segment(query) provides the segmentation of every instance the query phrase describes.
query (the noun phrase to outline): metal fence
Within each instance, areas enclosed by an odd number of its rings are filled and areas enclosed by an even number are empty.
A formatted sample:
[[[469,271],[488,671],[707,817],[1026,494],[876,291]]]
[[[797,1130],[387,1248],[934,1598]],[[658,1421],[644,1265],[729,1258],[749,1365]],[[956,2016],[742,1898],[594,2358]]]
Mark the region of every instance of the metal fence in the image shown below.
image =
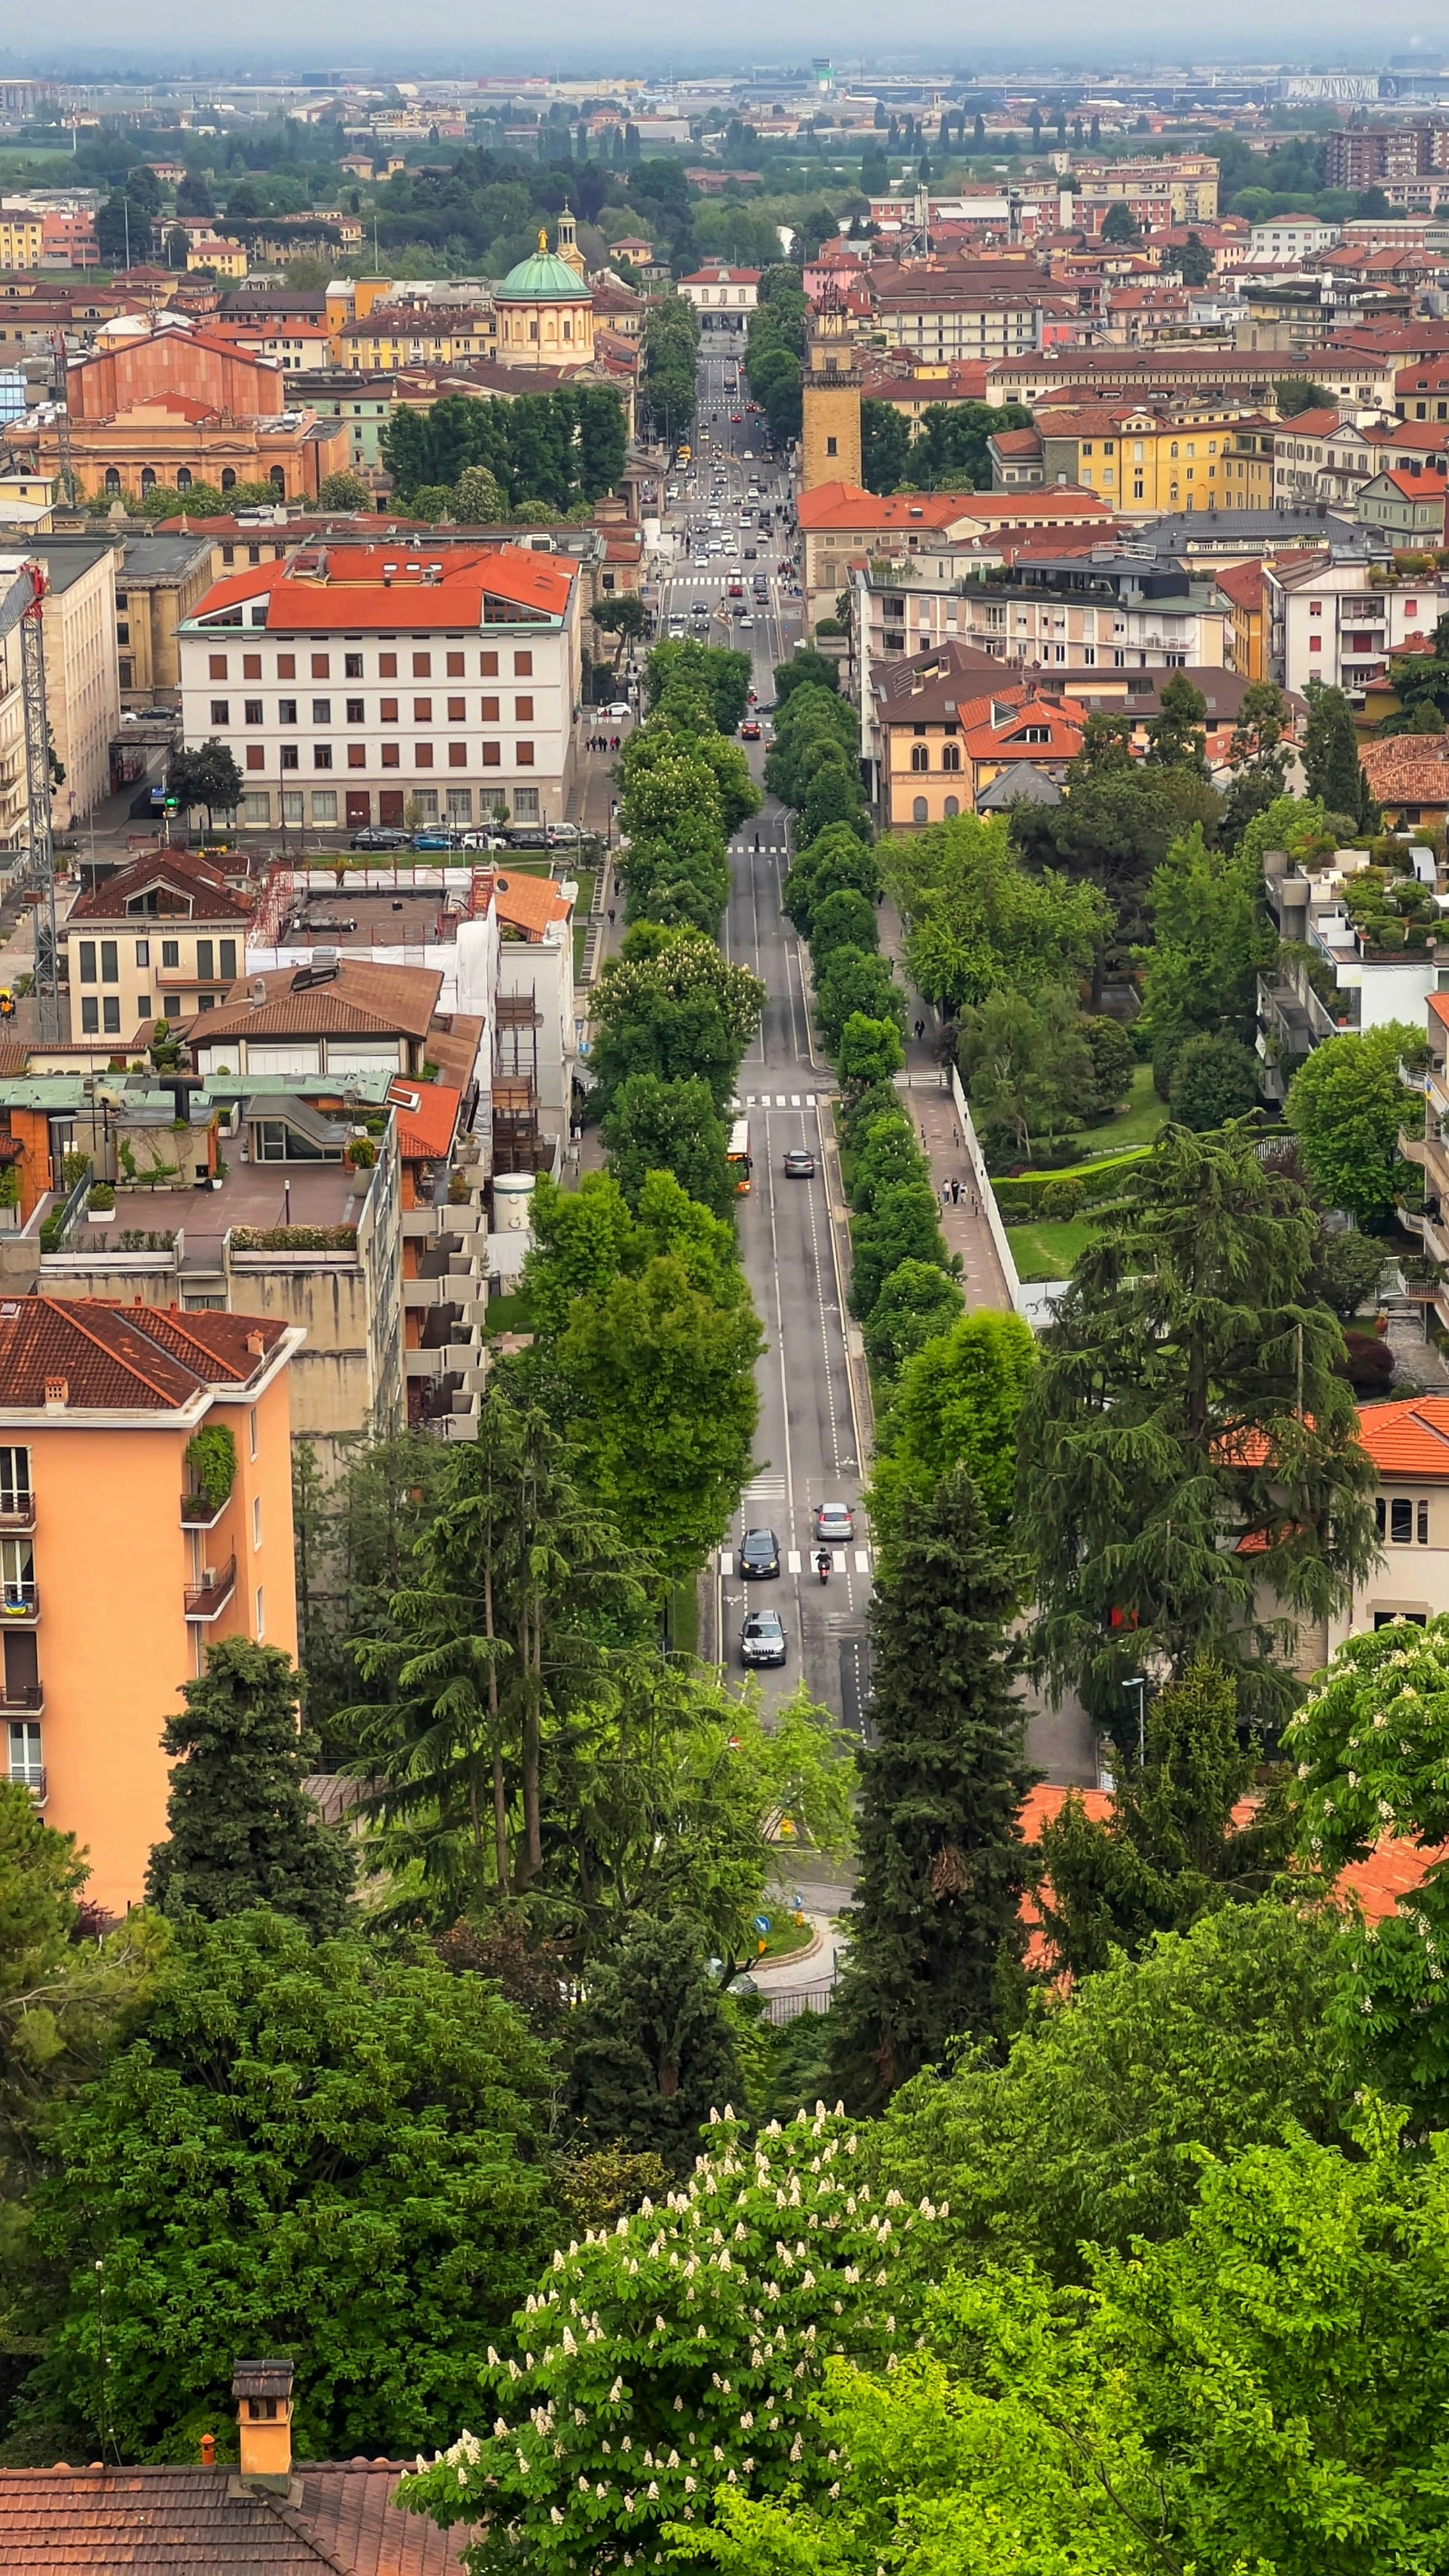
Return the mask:
[[[782,2027],[806,2013],[823,2015],[829,2010],[835,1987],[835,1980],[833,1976],[819,1983],[788,1989],[764,1989],[764,2018],[775,2027]]]

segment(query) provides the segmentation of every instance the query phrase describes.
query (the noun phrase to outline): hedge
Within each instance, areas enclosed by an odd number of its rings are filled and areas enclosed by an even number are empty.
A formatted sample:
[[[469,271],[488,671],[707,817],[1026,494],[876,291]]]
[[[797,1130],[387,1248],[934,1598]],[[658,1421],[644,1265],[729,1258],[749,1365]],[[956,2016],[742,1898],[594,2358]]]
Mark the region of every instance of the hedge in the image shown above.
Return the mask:
[[[1004,1224],[1026,1222],[1040,1217],[1043,1194],[1067,1180],[1081,1183],[1087,1206],[1105,1202],[1120,1194],[1123,1175],[1146,1160],[1152,1148],[1142,1147],[1104,1161],[1058,1170],[997,1179],[990,1183]]]

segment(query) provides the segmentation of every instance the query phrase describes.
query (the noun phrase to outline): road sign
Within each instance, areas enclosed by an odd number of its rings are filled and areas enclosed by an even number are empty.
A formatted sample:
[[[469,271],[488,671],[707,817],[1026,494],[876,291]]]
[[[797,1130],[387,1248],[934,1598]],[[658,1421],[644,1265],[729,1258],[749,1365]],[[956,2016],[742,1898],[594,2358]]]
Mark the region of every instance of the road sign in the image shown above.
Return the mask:
[[[771,1918],[763,1915],[757,1915],[754,1919],[754,1927],[759,1934],[767,1936],[771,1927]]]

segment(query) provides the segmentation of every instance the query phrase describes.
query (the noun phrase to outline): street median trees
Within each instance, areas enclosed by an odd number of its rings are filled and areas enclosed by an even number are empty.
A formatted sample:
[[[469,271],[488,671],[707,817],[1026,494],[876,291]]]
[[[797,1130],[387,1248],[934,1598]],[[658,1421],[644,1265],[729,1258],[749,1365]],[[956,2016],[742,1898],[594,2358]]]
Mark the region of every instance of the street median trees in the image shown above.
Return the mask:
[[[894,976],[891,963],[878,952],[840,946],[829,954],[816,979],[815,1006],[827,1052],[833,1057],[837,1054],[845,1024],[854,1014],[904,1027],[905,997]]]
[[[595,1040],[591,1059],[600,1111],[606,1112],[620,1083],[632,1072],[654,1072],[664,1080],[703,1078],[721,1109],[732,1095],[740,1062],[758,1032],[766,988],[748,969],[726,962],[712,939],[692,929],[662,930],[643,923],[627,935],[621,954],[605,966],[594,992]]]
[[[857,891],[874,906],[881,885],[875,854],[850,824],[835,824],[824,829],[817,838],[796,853],[785,882],[783,903],[786,913],[800,934],[808,940],[812,937],[815,910],[836,892]]]

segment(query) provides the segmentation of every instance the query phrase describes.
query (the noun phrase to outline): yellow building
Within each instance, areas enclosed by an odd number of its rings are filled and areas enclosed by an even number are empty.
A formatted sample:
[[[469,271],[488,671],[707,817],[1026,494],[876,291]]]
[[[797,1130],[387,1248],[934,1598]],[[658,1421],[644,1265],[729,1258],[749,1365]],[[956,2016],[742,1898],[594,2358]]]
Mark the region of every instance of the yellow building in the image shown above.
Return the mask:
[[[1151,408],[1102,403],[1055,409],[1039,407],[1036,418],[1042,445],[1042,481],[1048,488],[1063,483],[1098,492],[1124,515],[1149,517],[1160,513],[1268,506],[1271,498],[1272,432],[1256,415],[1249,421],[1236,414],[1166,415]]]
[[[243,244],[218,235],[197,235],[187,240],[186,267],[188,271],[211,271],[214,275],[244,280],[248,273],[248,252]]]
[[[0,213],[0,270],[33,270],[39,267],[42,255],[43,228],[40,216],[13,213]]]
[[[801,491],[808,491],[832,483],[863,485],[861,421],[862,383],[856,353],[842,312],[823,312],[809,341],[802,393]]]
[[[378,303],[343,325],[338,335],[339,363],[347,369],[362,372],[394,372],[407,366],[470,363],[497,356],[494,313],[483,305],[452,308]]]

